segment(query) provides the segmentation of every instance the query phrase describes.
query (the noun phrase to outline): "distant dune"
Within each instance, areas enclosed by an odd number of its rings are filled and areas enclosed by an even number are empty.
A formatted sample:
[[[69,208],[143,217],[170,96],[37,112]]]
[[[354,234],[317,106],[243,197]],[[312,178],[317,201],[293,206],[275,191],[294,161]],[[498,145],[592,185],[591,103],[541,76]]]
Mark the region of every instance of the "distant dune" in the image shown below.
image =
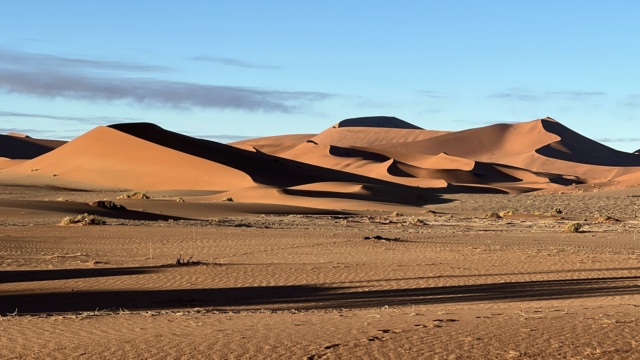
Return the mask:
[[[65,141],[40,139],[32,138],[24,134],[14,133],[10,133],[6,135],[0,135],[0,158],[19,159],[32,159],[53,150],[66,143]]]
[[[536,191],[589,191],[640,187],[640,156],[615,150],[585,137],[550,118],[515,124],[499,124],[453,132],[426,130],[394,117],[367,117],[343,120],[319,134],[292,134],[245,140],[228,145],[175,133],[148,123],[135,123],[98,127],[68,143],[6,135],[0,136],[0,179],[43,185],[81,184],[85,187],[143,190],[216,190],[223,193],[211,200],[233,197],[242,201],[307,205],[337,206],[347,201],[417,205],[429,203],[440,194],[454,192],[518,193]]]

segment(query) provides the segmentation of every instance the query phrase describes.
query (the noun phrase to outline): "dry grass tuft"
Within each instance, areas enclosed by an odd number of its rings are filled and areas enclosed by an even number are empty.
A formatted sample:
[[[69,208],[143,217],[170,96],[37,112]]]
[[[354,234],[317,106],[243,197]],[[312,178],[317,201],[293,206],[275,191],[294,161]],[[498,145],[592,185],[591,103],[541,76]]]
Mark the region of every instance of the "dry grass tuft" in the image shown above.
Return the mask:
[[[551,216],[552,215],[560,215],[564,213],[560,208],[554,207],[554,208],[547,213],[547,214]]]
[[[610,216],[608,215],[605,215],[597,217],[595,221],[598,222],[621,222],[621,220]]]
[[[90,206],[98,207],[113,210],[125,210],[127,209],[123,206],[118,204],[110,200],[98,200],[89,203]]]
[[[131,192],[117,197],[117,199],[150,199],[150,198],[146,193],[142,192],[136,192],[138,191],[134,192]]]
[[[89,215],[85,213],[81,215],[75,216],[70,216],[66,217],[61,221],[60,225],[102,225],[107,224],[105,220],[97,216],[93,215]]]
[[[581,232],[582,227],[583,227],[582,223],[576,222],[571,222],[573,223],[569,223],[565,229],[566,232],[576,233]]]

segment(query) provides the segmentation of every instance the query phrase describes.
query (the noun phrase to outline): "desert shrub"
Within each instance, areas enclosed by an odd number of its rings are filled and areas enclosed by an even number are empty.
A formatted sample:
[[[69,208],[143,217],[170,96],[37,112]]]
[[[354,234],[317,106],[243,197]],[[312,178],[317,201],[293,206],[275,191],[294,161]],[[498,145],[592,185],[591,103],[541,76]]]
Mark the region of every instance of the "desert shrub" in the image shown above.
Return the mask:
[[[500,213],[496,212],[490,212],[485,215],[485,218],[492,219],[502,219],[503,217]]]
[[[548,215],[559,215],[564,213],[560,208],[554,207],[553,209],[549,211]]]
[[[113,210],[125,210],[127,209],[123,206],[118,204],[110,200],[98,200],[89,203],[90,206],[98,207]]]
[[[577,222],[573,222],[568,224],[565,230],[567,232],[576,233],[581,232],[582,227],[583,227],[582,223]]]
[[[622,221],[618,219],[610,216],[608,215],[602,215],[604,216],[599,216],[596,218],[596,222],[619,222]]]
[[[89,215],[85,213],[81,215],[75,216],[70,216],[66,217],[61,221],[61,225],[102,225],[107,224],[105,220],[97,216],[93,215]]]
[[[146,193],[142,192],[136,192],[138,191],[134,192],[131,192],[117,197],[117,199],[150,199],[150,198]]]

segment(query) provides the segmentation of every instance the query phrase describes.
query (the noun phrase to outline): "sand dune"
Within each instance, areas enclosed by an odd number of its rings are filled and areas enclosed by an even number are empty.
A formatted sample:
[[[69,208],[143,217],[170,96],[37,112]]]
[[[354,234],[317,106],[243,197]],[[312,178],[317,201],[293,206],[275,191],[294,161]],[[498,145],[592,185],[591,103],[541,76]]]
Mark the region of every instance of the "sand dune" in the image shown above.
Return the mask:
[[[207,161],[128,134],[111,127],[98,127],[51,152],[6,170],[10,174],[27,174],[59,180],[70,180],[105,187],[148,190],[159,189],[190,189],[194,188],[214,190],[226,190],[230,184],[247,186],[253,183],[250,177],[244,173],[215,162]],[[156,128],[144,130],[154,131]]]
[[[368,117],[343,120],[319,134],[293,134],[245,140],[228,145],[175,133],[147,123],[120,124],[97,128],[67,143],[12,136],[1,137],[5,160],[0,160],[1,180],[71,187],[75,186],[143,190],[216,190],[243,201],[304,206],[305,202],[335,208],[337,201],[352,201],[419,205],[431,195],[455,192],[518,193],[536,191],[590,191],[589,185],[597,184],[598,189],[635,187],[640,169],[640,156],[615,150],[585,137],[550,118],[515,124],[499,124],[454,132],[425,130],[394,117]],[[367,207],[348,203],[347,208]]]
[[[23,134],[10,133],[6,135],[0,135],[0,158],[19,159],[31,159],[44,154],[66,143],[65,141],[41,139],[35,139]]]

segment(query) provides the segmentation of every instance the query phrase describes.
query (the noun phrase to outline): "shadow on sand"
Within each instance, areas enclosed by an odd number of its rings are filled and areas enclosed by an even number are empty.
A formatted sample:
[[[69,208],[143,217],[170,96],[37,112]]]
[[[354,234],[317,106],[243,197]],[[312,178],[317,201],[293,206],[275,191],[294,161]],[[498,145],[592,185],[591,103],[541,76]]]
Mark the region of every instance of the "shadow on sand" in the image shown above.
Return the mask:
[[[296,309],[359,308],[408,305],[445,304],[472,302],[498,302],[554,300],[640,294],[640,276],[609,277],[513,282],[466,285],[374,290],[366,290],[358,287],[319,285],[259,286],[230,288],[134,290],[72,291],[25,293],[21,291],[0,291],[0,313],[4,315],[9,313],[32,314],[91,311],[107,309],[147,310],[198,307],[211,307],[229,310],[236,308],[249,309],[279,308]],[[0,272],[0,283],[73,279],[130,275],[151,273],[168,267],[141,267],[137,268],[117,268],[21,271]]]

